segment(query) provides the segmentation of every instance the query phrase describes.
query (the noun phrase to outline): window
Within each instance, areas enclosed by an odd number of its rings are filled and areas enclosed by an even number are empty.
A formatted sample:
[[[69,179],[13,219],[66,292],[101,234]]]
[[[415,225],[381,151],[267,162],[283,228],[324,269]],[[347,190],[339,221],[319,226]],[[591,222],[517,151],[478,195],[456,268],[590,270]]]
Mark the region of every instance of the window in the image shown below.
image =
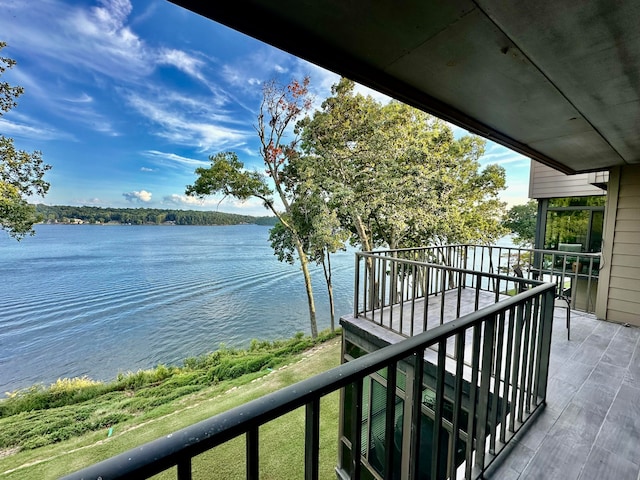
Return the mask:
[[[605,203],[605,196],[590,196],[588,197],[566,197],[541,200],[541,206],[540,211],[541,215],[539,227],[540,234],[539,239],[543,239],[542,248],[552,250],[572,251],[580,253],[594,253],[601,252]]]

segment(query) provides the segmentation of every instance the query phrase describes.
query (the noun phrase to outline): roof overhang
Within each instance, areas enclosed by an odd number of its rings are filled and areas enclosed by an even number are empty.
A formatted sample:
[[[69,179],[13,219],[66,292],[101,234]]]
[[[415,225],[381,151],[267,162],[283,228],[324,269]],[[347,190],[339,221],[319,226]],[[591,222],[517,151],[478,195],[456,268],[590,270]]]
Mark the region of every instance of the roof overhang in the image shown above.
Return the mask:
[[[640,163],[640,2],[632,0],[575,2],[568,0],[549,0],[529,2],[509,2],[490,0],[417,0],[401,2],[383,1],[360,2],[340,0],[236,0],[232,1],[170,0],[190,10],[439,117],[566,173],[598,171],[614,166]]]

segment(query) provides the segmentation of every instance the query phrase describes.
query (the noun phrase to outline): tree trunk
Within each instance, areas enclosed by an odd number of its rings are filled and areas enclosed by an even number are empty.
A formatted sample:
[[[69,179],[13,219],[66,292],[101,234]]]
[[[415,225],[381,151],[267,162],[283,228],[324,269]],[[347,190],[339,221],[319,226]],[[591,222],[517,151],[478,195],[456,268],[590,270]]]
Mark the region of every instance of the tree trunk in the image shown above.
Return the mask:
[[[330,327],[332,334],[335,330],[335,309],[333,293],[332,282],[332,274],[331,267],[330,254],[327,250],[326,259],[326,263],[323,255],[322,264],[328,293],[330,308]]]
[[[371,243],[369,238],[366,232],[366,228],[362,219],[359,215],[354,217],[353,222],[361,242],[363,251],[371,251],[372,249]]]
[[[373,260],[367,257],[365,261],[366,269],[366,274],[369,278],[368,284],[369,290],[368,301],[369,305],[364,307],[371,308],[376,308],[380,303],[377,293],[377,285],[375,276]],[[358,215],[353,218],[353,222],[362,246],[362,251],[369,252],[372,250],[372,245],[366,232],[366,228],[362,219],[359,215]]]
[[[306,291],[308,299],[309,316],[310,322],[311,335],[313,339],[317,338],[318,334],[315,305],[311,280],[309,269],[308,259],[305,253],[299,238],[294,233],[294,239],[305,282]]]

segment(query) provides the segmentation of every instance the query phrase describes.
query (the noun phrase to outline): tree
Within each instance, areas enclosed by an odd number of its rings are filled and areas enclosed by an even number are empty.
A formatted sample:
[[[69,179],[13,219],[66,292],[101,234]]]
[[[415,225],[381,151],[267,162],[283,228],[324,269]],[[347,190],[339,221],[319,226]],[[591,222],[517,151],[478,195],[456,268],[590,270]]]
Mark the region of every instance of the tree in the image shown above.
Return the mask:
[[[304,181],[297,184],[298,193],[296,201],[291,205],[291,211],[290,222],[295,224],[295,229],[302,242],[307,257],[318,265],[322,267],[329,301],[330,313],[330,328],[333,333],[335,329],[335,305],[333,293],[331,255],[339,250],[344,250],[349,234],[342,228],[335,212],[329,210],[326,202],[314,189],[307,189]],[[291,264],[295,263],[295,244],[291,230],[278,223],[270,232],[271,245],[280,261],[284,261]]]
[[[343,78],[332,89],[332,96],[323,102],[321,110],[303,123],[302,146],[307,162],[306,175],[322,189],[331,208],[335,209],[344,226],[353,232],[352,240],[360,244],[363,251],[383,246],[391,249],[426,245],[465,242],[490,243],[506,233],[499,222],[503,205],[497,195],[505,186],[504,169],[493,164],[481,170],[478,160],[484,151],[484,140],[472,135],[456,139],[446,123],[426,113],[395,101],[382,105],[371,98],[354,93],[354,83]]]
[[[502,225],[509,230],[514,235],[513,240],[517,245],[524,247],[532,247],[535,242],[536,231],[537,213],[538,206],[536,200],[530,200],[525,204],[515,205],[508,210]]]
[[[36,211],[35,206],[28,203],[27,198],[34,195],[44,196],[49,188],[49,183],[43,180],[44,175],[51,167],[43,162],[41,152],[35,151],[31,153],[15,148],[13,139],[0,134],[0,222],[1,228],[7,231],[9,235],[19,240],[28,234],[35,234],[33,226],[40,218]],[[0,82],[0,116],[17,106],[16,100],[24,91],[22,87],[12,86],[7,82]],[[0,57],[0,75],[17,64],[14,59],[4,57]],[[0,50],[6,46],[6,42],[0,42]]]
[[[308,260],[303,239],[298,230],[298,225],[292,219],[296,192],[295,183],[287,176],[286,167],[298,157],[297,147],[299,140],[296,134],[291,142],[285,144],[285,139],[299,116],[310,109],[312,100],[308,91],[309,77],[300,82],[295,80],[283,87],[274,81],[266,83],[263,88],[263,96],[255,128],[260,141],[260,152],[266,172],[250,171],[245,170],[244,165],[233,152],[223,152],[210,157],[211,167],[196,169],[197,178],[193,185],[186,186],[186,195],[201,197],[217,193],[243,200],[253,197],[259,198],[264,204],[278,219],[280,225],[290,233],[290,241],[295,251],[303,273],[308,303],[311,334],[314,339],[318,336],[316,312]],[[277,194],[284,211],[277,209],[274,198]]]

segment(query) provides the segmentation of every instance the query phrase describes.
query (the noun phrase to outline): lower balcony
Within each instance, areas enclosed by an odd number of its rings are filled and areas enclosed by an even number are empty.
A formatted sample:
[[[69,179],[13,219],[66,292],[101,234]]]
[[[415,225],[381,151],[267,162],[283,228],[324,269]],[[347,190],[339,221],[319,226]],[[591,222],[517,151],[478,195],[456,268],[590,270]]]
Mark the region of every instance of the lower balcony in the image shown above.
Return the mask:
[[[65,477],[70,478],[145,478],[176,467],[177,479],[192,479],[191,459],[238,436],[245,439],[246,478],[260,479],[260,459],[280,452],[260,450],[260,428],[271,420],[303,407],[307,424],[299,442],[305,446],[305,479],[318,479],[319,432],[324,418],[319,401],[330,392],[341,391],[341,429],[336,445],[336,474],[338,478],[440,479],[449,478],[609,478],[637,480],[640,470],[638,447],[640,436],[640,329],[595,320],[592,315],[580,312],[568,310],[569,303],[562,298],[562,286],[532,278],[465,268],[446,251],[441,263],[380,253],[360,254],[355,284],[356,310],[343,318],[343,364],[336,368]],[[466,254],[467,265],[479,265]]]

